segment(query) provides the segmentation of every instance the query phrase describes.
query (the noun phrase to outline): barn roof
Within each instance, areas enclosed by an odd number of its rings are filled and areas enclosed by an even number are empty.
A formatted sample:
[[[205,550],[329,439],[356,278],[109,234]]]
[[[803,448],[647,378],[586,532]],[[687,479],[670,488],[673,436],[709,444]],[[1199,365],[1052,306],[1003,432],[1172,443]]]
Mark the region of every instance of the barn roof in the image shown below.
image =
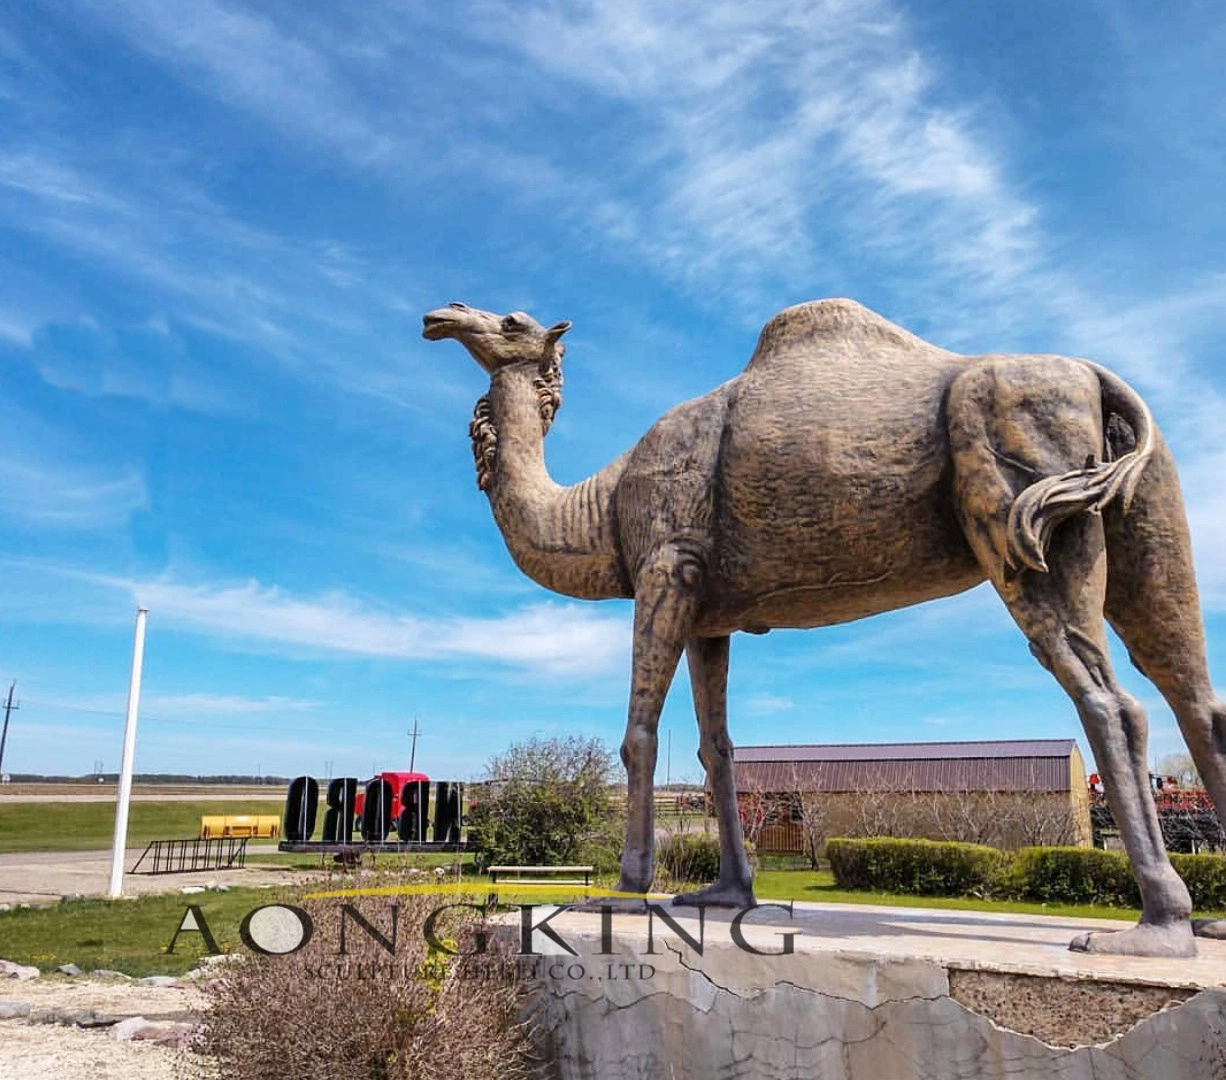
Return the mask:
[[[1050,739],[874,744],[811,744],[739,746],[734,749],[734,759],[739,762],[796,761],[862,761],[999,758],[1069,757],[1077,742],[1072,739]]]
[[[741,746],[734,749],[734,764],[738,790],[851,792],[864,791],[1069,791],[1072,778],[1070,759],[1077,746],[1074,739],[885,744]]]

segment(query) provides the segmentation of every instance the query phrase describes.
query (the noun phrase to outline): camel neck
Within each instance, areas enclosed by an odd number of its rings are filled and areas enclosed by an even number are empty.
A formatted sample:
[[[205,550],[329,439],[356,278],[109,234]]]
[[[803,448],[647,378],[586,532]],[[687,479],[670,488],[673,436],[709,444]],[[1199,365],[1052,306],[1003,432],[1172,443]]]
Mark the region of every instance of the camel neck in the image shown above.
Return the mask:
[[[493,378],[489,394],[491,419],[498,437],[489,493],[493,515],[515,562],[532,580],[553,591],[580,598],[595,599],[626,595],[626,587],[612,522],[612,501],[624,463],[624,457],[577,484],[566,487],[556,484],[546,468],[543,447],[544,436],[534,369],[528,366],[500,370]]]
[[[521,495],[546,493],[558,487],[548,474],[543,451],[544,430],[534,380],[536,372],[532,367],[525,365],[502,370],[496,373],[491,383],[489,396],[492,415],[497,432],[497,461],[491,498],[497,514],[498,492],[517,491]]]

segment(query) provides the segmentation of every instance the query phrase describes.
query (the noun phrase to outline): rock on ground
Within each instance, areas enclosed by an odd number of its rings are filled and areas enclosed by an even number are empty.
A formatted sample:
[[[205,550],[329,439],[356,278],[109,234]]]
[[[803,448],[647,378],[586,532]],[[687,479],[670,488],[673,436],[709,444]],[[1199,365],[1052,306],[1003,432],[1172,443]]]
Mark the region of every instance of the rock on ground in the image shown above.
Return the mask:
[[[0,1008],[17,1010],[17,1017],[0,1022],[0,1077],[4,1080],[44,1080],[48,1077],[80,1076],[95,1080],[182,1080],[184,1066],[195,1061],[207,1073],[206,1063],[182,1049],[193,1026],[192,1011],[202,1007],[205,999],[192,987],[142,985],[134,981],[105,981],[82,977],[71,980],[45,980],[23,982],[0,980]],[[71,1016],[93,1014],[109,1023],[104,1029],[31,1023],[35,1016],[49,1013]],[[110,1034],[121,1025],[110,1020],[139,1017],[148,1028],[147,1037],[123,1040]]]

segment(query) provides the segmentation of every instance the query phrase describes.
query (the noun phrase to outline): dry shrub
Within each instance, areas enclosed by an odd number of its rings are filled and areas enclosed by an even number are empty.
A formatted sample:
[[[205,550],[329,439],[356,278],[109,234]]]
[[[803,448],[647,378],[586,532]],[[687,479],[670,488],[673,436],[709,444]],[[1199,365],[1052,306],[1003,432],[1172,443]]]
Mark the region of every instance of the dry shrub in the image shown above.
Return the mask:
[[[215,1063],[217,1074],[229,1080],[411,1080],[483,1080],[490,1077],[514,1079],[532,1075],[530,1033],[524,1018],[526,981],[520,981],[511,941],[491,930],[485,954],[453,956],[431,949],[422,930],[431,913],[446,904],[480,903],[479,897],[389,895],[291,901],[309,914],[315,926],[311,941],[296,953],[283,956],[251,955],[205,987],[210,1006],[203,1014],[197,1049]],[[460,907],[439,918],[435,936],[465,955],[475,948],[481,929],[480,914]],[[392,936],[392,905],[398,907],[394,954],[390,954],[349,915],[345,916],[345,955],[339,953],[343,904],[348,904],[389,941]]]

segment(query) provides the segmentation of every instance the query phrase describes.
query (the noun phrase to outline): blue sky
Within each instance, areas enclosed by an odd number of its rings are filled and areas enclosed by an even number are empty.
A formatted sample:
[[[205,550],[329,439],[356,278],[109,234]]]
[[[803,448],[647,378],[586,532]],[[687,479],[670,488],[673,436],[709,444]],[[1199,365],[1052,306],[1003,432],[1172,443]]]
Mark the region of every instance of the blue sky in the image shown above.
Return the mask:
[[[437,776],[470,776],[512,739],[574,731],[620,741],[628,680],[629,605],[570,602],[542,592],[514,569],[473,479],[466,425],[485,378],[458,346],[420,340],[420,314],[451,300],[570,321],[564,404],[546,445],[555,478],[572,483],[630,446],[661,412],[739,372],[764,321],[787,304],[850,295],[934,342],[964,352],[1029,351],[1086,354],[1118,370],[1147,396],[1181,463],[1196,544],[1214,673],[1226,679],[1226,487],[1224,328],[1226,20],[1211,3],[898,4],[883,0],[624,0],[264,5],[214,0],[0,2],[0,674],[19,680],[7,769],[77,773],[118,764],[135,604],[150,608],[138,771],[366,773],[408,762],[407,727],[420,718],[419,764]],[[994,595],[985,590],[847,627],[734,641],[730,725],[740,743],[1078,736],[1074,709],[1034,661]],[[695,729],[682,673],[664,712],[674,777],[697,778]],[[1154,754],[1180,747],[1171,714],[1116,650],[1121,677],[1150,708]]]

